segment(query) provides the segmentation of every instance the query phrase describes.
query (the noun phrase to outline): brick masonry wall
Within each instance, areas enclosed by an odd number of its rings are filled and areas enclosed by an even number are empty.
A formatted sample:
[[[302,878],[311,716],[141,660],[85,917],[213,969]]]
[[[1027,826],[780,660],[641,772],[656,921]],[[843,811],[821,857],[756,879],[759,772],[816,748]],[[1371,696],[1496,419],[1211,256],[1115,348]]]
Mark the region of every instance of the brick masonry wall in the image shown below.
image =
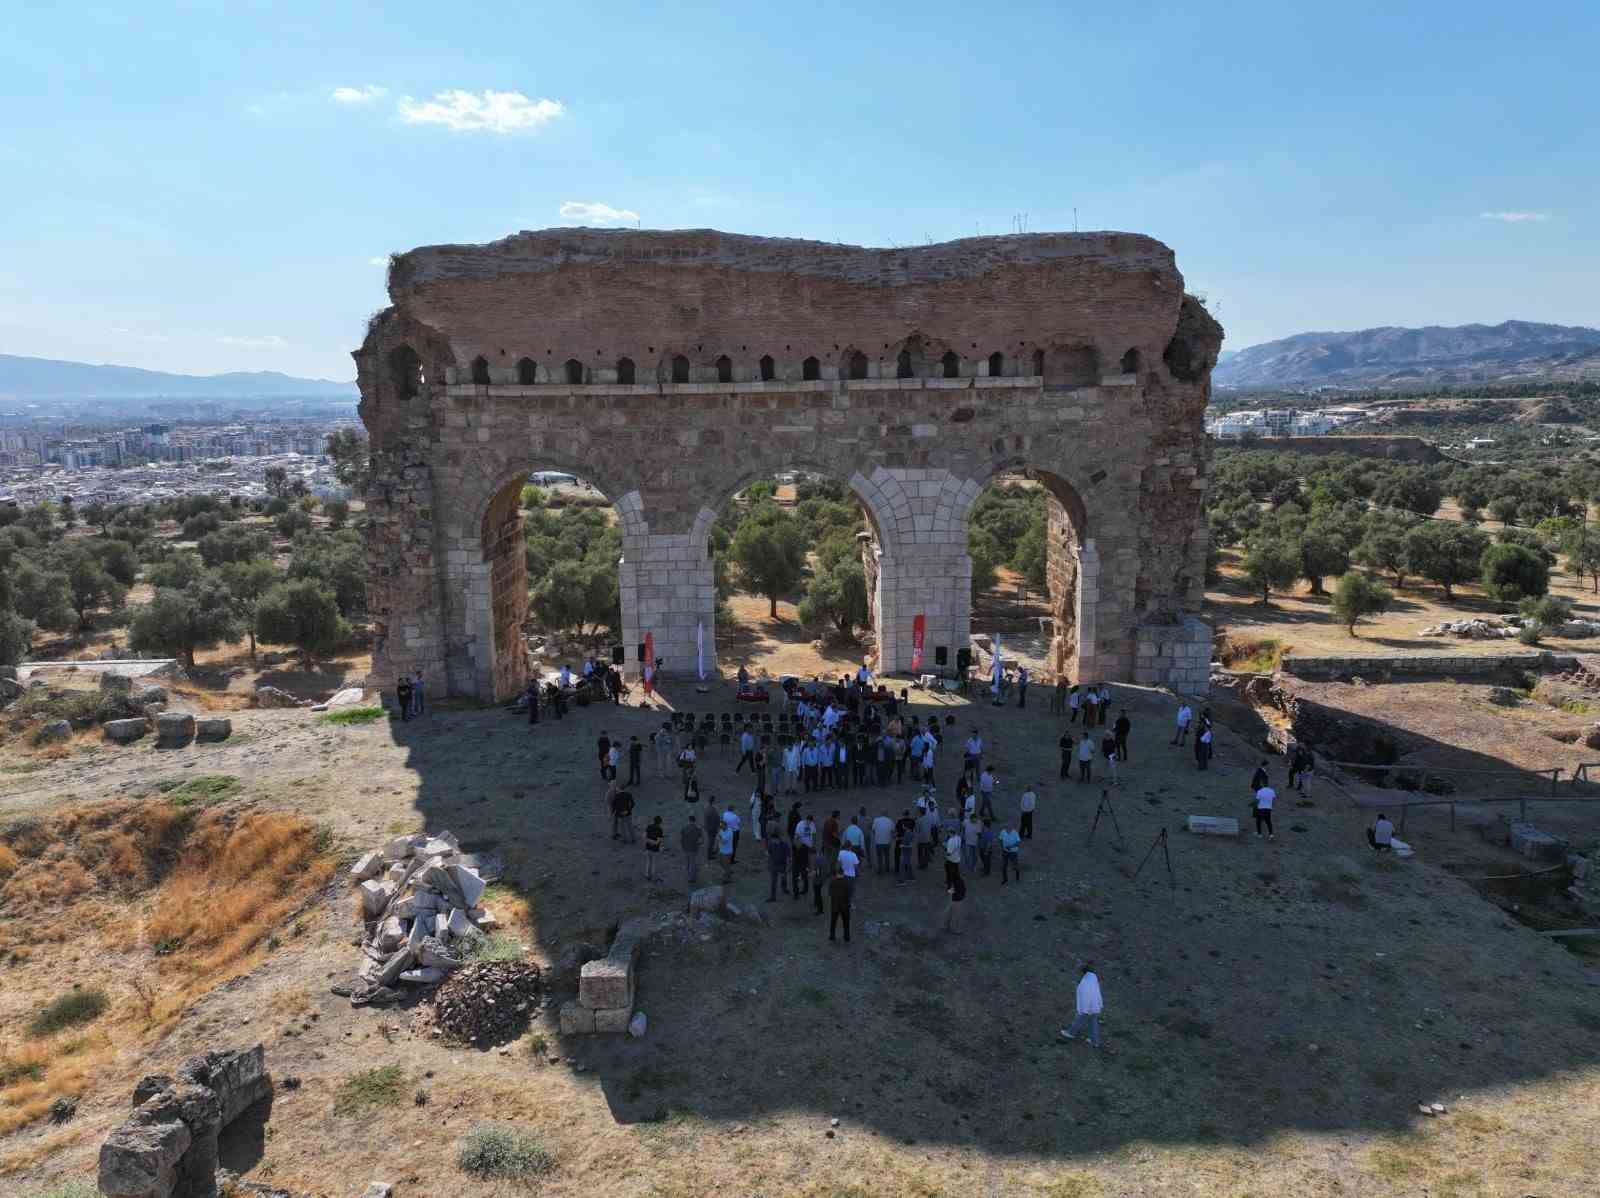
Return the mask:
[[[1198,609],[1205,543],[1200,507],[1209,459],[1201,418],[1222,330],[1183,291],[1169,251],[1147,238],[1121,234],[988,238],[913,251],[874,251],[708,234],[525,233],[488,247],[438,247],[401,256],[390,276],[395,306],[376,317],[356,358],[374,454],[373,606],[383,620],[374,681],[418,666],[457,694],[502,698],[522,683],[521,634],[520,517],[508,499],[531,468],[567,469],[591,481],[617,504],[623,520],[622,635],[630,666],[647,629],[672,674],[693,671],[696,629],[703,629],[708,668],[716,665],[713,572],[705,541],[715,510],[742,485],[786,468],[807,468],[848,482],[869,512],[881,551],[876,591],[881,670],[909,669],[912,619],[927,615],[927,646],[968,644],[970,563],[965,551],[967,515],[982,486],[1005,470],[1032,469],[1053,494],[1050,569],[1062,667],[1081,679],[1132,679],[1144,644],[1162,644]],[[634,358],[638,380],[658,378],[681,353],[695,381],[618,383],[608,363],[621,351]],[[901,350],[934,376],[893,377]],[[523,359],[559,382],[517,383]],[[1157,654],[1143,670],[1189,669],[1170,654]],[[799,379],[806,357],[819,360],[821,379]],[[552,366],[584,362],[580,384]],[[956,377],[944,377],[944,353],[959,354]],[[843,378],[859,353],[867,378]],[[760,379],[762,355],[774,357],[772,380]]]

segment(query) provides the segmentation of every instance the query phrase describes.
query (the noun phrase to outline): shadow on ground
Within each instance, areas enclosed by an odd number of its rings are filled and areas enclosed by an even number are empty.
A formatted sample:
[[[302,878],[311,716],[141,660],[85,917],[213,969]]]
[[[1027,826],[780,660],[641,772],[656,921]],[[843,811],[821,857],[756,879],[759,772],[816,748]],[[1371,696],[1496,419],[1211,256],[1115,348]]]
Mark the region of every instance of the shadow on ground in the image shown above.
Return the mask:
[[[1159,692],[1113,687],[1134,722],[1131,756],[1109,820],[1085,843],[1101,788],[1056,780],[1060,723],[1037,690],[1026,712],[916,696],[912,711],[982,726],[1001,778],[1001,817],[1009,818],[1025,781],[1042,781],[1038,837],[1025,845],[1021,884],[974,876],[961,936],[938,931],[945,901],[937,866],[903,887],[873,875],[860,881],[852,944],[831,944],[810,899],[770,902],[762,852],[747,829],[730,893],[767,918],[682,929],[648,944],[640,971],[638,1007],[650,1016],[648,1037],[567,1039],[558,1052],[597,1075],[618,1121],[665,1123],[687,1115],[741,1125],[783,1115],[841,1119],[908,1143],[977,1145],[1004,1152],[1099,1153],[1141,1142],[1261,1144],[1280,1131],[1400,1132],[1414,1123],[1417,1102],[1548,1078],[1600,1061],[1600,990],[1586,985],[1582,963],[1505,916],[1429,861],[1428,844],[1408,864],[1368,855],[1361,830],[1367,817],[1327,788],[1279,802],[1276,840],[1197,838],[1180,831],[1189,813],[1247,817],[1247,774],[1259,758],[1259,742],[1224,727],[1215,768],[1201,773],[1187,749],[1168,746],[1173,703]],[[687,887],[677,836],[689,811],[646,752],[638,822],[662,814],[668,833],[662,882],[644,882],[642,851],[610,840],[593,748],[597,735],[647,738],[662,712],[593,706],[535,726],[499,710],[447,710],[389,728],[417,774],[421,822],[504,855],[507,882],[530,900],[541,953],[550,957],[632,915],[682,911]],[[1107,1054],[1056,1037],[1071,1015],[1079,960],[1095,959],[1105,987]],[[910,782],[812,796],[807,810],[899,814],[915,795]],[[715,751],[702,766],[702,789],[748,813],[749,779]],[[666,700],[697,712],[739,711],[725,682],[705,694],[669,682]],[[958,757],[950,745],[937,768],[943,794],[952,794]],[[493,784],[465,784],[471,768],[487,765]],[[1156,838],[1169,831],[1171,882]]]

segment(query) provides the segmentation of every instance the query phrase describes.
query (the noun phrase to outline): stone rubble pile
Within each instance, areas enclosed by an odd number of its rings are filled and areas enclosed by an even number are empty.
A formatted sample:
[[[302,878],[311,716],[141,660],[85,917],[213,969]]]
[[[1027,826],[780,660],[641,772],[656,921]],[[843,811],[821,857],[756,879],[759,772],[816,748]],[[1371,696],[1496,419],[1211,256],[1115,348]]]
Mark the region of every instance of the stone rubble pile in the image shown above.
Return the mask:
[[[481,1044],[520,1033],[538,1007],[542,982],[541,969],[529,961],[495,961],[471,964],[453,973],[436,991],[433,1000],[433,1023],[442,1033],[453,1040]]]
[[[1468,639],[1504,639],[1516,637],[1522,628],[1533,621],[1515,614],[1499,618],[1476,618],[1458,621],[1448,621],[1419,630],[1418,635],[1428,637],[1453,636]],[[1572,639],[1582,639],[1600,636],[1600,622],[1577,619],[1542,629],[1544,635]]]
[[[1466,639],[1504,639],[1516,637],[1519,630],[1518,626],[1497,620],[1477,619],[1449,621],[1420,630],[1418,636],[1435,637],[1453,636]]]
[[[381,1005],[399,1000],[398,984],[435,985],[463,966],[470,943],[498,925],[494,915],[480,905],[486,886],[475,859],[460,852],[459,841],[451,832],[435,835],[421,833],[398,838],[358,859],[349,874],[360,896],[364,929],[362,944],[363,959],[358,972],[361,984],[351,995],[352,1005]]]

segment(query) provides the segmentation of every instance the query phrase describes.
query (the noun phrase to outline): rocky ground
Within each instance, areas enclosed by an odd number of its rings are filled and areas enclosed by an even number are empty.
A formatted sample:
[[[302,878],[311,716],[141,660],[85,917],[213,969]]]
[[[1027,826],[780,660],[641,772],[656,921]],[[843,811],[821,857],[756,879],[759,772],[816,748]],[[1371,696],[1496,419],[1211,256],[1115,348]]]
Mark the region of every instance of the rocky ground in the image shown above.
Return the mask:
[[[1368,812],[1328,785],[1280,803],[1276,841],[1196,839],[1179,830],[1191,812],[1245,817],[1247,779],[1263,729],[1236,712],[1209,772],[1167,744],[1173,700],[1154,691],[1114,687],[1134,722],[1133,758],[1115,795],[1117,827],[1104,820],[1087,841],[1101,787],[1056,781],[1057,721],[1036,689],[1026,711],[915,697],[912,710],[982,728],[1000,772],[1005,816],[1026,780],[1042,780],[1038,837],[1025,847],[1022,884],[974,878],[963,935],[940,933],[944,894],[933,870],[905,887],[871,876],[860,884],[853,944],[829,944],[809,901],[766,903],[766,873],[747,834],[730,893],[764,920],[669,920],[642,955],[638,1003],[650,1019],[646,1037],[562,1039],[549,1006],[520,1040],[473,1049],[444,1043],[418,1009],[356,1009],[329,989],[354,971],[359,935],[348,884],[330,885],[256,968],[196,1002],[157,1042],[136,1044],[99,1066],[71,1123],[30,1125],[0,1142],[0,1188],[12,1193],[91,1172],[99,1138],[124,1115],[130,1081],[195,1051],[262,1040],[280,1087],[267,1126],[225,1145],[225,1162],[248,1177],[312,1194],[349,1195],[380,1179],[407,1196],[462,1190],[452,1145],[473,1122],[490,1118],[539,1128],[557,1156],[545,1194],[1110,1194],[1589,1193],[1600,1085],[1600,994],[1587,963],[1516,923],[1438,866],[1465,850],[1511,856],[1437,820],[1412,830],[1415,860],[1372,859],[1362,843]],[[0,819],[13,820],[92,799],[160,792],[163,783],[199,774],[240,780],[223,804],[300,813],[329,827],[347,859],[402,833],[454,831],[466,850],[504,864],[491,906],[552,977],[564,951],[628,917],[681,912],[688,887],[676,850],[655,885],[643,880],[643,851],[611,840],[592,750],[597,734],[647,737],[661,712],[592,707],[535,728],[498,710],[439,710],[416,722],[329,726],[303,710],[237,711],[230,741],[174,751],[86,744],[57,759],[12,754],[0,759]],[[41,952],[12,970],[0,1022],[6,1044],[21,1040],[26,990],[101,975],[93,963]],[[1095,959],[1105,986],[1107,1054],[1058,1040],[1081,959]],[[639,823],[660,812],[672,844],[687,811],[647,754]],[[910,784],[818,796],[809,808],[899,812],[914,795]],[[705,763],[705,789],[745,810],[749,789],[728,755]],[[376,1106],[346,1100],[364,1072],[392,1064],[404,1082]],[[693,711],[735,710],[727,686],[704,695],[678,684],[666,700]],[[938,772],[951,790],[956,756],[947,751]],[[1447,1115],[1419,1115],[1418,1099],[1445,1103]],[[1593,842],[1592,821],[1568,830]]]

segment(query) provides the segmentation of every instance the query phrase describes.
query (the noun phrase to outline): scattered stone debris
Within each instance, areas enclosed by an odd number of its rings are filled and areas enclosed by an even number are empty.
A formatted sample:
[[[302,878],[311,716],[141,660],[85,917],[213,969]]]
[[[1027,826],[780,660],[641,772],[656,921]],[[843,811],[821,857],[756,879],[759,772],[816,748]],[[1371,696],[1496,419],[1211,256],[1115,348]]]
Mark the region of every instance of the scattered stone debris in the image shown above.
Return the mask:
[[[439,987],[433,998],[433,1023],[450,1039],[477,1044],[492,1042],[519,1032],[527,1024],[537,1007],[542,984],[541,971],[537,965],[523,961],[478,962],[457,970]]]
[[[1499,706],[1512,707],[1519,706],[1523,701],[1521,696],[1515,691],[1505,687],[1497,686],[1490,688],[1488,695],[1488,702]]]
[[[433,836],[423,833],[397,838],[378,850],[362,855],[349,872],[360,893],[364,923],[359,984],[350,995],[352,1005],[391,1005],[402,997],[397,984],[435,985],[463,966],[468,943],[497,926],[494,914],[479,905],[487,887],[474,858],[460,853],[458,839],[449,831]]]
[[[71,723],[67,720],[61,719],[45,723],[35,736],[35,742],[40,745],[63,742],[71,738],[72,730]]]
[[[252,697],[252,706],[259,708],[294,708],[310,706],[310,701],[300,699],[278,688],[266,685],[257,685]]]
[[[1507,639],[1516,637],[1519,629],[1514,622],[1476,618],[1462,621],[1448,621],[1421,629],[1417,635],[1428,637],[1438,637],[1453,636],[1466,639]]]

